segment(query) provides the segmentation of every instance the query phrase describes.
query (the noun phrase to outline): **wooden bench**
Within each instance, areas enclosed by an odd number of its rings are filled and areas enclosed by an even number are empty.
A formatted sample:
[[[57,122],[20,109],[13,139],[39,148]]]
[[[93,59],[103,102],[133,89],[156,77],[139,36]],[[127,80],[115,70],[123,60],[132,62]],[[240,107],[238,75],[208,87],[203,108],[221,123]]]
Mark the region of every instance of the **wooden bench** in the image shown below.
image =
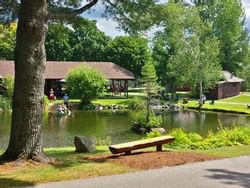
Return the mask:
[[[163,144],[167,144],[172,142],[176,139],[174,137],[170,136],[163,136],[159,137],[155,137],[155,138],[141,140],[124,143],[120,144],[112,145],[109,146],[109,149],[113,154],[124,153],[127,155],[131,154],[132,149],[133,150],[140,149],[153,146],[156,146],[156,150],[158,151],[162,151],[162,146]]]

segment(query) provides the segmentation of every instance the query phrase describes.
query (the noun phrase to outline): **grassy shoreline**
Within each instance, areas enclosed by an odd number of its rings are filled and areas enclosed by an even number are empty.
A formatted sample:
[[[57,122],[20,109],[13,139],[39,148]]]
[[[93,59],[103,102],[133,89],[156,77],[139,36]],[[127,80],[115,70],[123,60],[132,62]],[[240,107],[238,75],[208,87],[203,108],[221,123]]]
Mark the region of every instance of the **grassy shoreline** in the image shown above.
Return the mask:
[[[187,104],[183,104],[179,103],[182,105],[186,108],[191,109],[209,111],[220,112],[235,113],[246,114],[250,114],[250,108],[247,107],[248,104],[250,104],[250,96],[248,95],[243,95],[245,94],[237,96],[220,100],[215,100],[214,103],[211,103],[211,101],[208,101],[200,108],[197,100],[190,100]]]

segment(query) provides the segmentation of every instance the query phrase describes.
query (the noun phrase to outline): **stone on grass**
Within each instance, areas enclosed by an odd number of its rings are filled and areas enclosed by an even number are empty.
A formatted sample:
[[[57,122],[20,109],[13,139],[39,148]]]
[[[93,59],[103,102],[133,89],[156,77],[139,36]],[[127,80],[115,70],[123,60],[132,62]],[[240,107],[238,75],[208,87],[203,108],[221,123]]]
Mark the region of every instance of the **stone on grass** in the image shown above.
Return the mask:
[[[74,143],[76,150],[76,152],[84,153],[85,152],[89,153],[92,152],[96,151],[96,143],[95,139],[86,137],[84,136],[75,136],[74,139]]]

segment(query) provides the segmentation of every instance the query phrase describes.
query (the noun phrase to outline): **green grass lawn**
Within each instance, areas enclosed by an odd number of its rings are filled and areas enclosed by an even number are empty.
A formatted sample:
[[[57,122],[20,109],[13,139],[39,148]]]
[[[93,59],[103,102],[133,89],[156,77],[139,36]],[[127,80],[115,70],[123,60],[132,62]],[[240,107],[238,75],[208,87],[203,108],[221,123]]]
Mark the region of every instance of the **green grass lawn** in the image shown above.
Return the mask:
[[[96,104],[109,105],[115,104],[118,105],[128,105],[128,104],[131,99],[121,99],[116,98],[112,99],[97,99],[92,101],[92,103]]]
[[[226,158],[236,157],[246,155],[250,155],[250,145],[243,145],[239,146],[234,146],[219,148],[204,150],[197,150],[194,152],[201,153],[202,153],[215,156]]]
[[[219,101],[228,102],[243,103],[248,104],[249,103],[250,105],[250,95],[243,95],[245,94],[238,96],[225,99]]]
[[[220,111],[232,112],[241,113],[245,113],[250,114],[250,109],[246,107],[248,106],[246,105],[250,103],[250,96],[244,95],[242,95],[238,96],[221,100],[215,100],[215,103],[213,104],[210,103],[210,101],[208,101],[203,105],[201,109],[203,110]],[[183,105],[189,108],[197,108],[199,104],[198,105],[198,100],[192,100],[187,103],[187,104]]]
[[[56,159],[58,161],[53,164],[48,165],[28,163],[24,165],[12,166],[15,164],[0,166],[0,187],[2,188],[6,187],[27,186],[34,185],[38,183],[52,182],[58,181],[89,178],[92,177],[108,175],[126,173],[134,171],[135,170],[125,166],[107,162],[94,162],[84,159],[84,157],[92,156],[92,157],[98,154],[104,154],[108,152],[108,148],[103,146],[101,147],[97,147],[97,151],[91,154],[75,153],[73,147],[65,148],[57,148],[45,149],[46,154]]]

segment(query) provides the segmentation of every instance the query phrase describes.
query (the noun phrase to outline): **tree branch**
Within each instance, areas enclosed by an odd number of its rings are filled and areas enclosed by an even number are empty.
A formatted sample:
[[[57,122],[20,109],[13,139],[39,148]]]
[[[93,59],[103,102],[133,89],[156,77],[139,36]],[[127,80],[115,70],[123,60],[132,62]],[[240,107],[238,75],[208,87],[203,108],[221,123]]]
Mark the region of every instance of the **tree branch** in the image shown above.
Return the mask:
[[[48,2],[49,4],[49,20],[66,20],[71,19],[79,15],[88,10],[92,7],[97,4],[99,0],[92,0],[92,1],[77,9],[73,8],[66,7],[62,6],[59,6],[54,4],[50,1]]]

